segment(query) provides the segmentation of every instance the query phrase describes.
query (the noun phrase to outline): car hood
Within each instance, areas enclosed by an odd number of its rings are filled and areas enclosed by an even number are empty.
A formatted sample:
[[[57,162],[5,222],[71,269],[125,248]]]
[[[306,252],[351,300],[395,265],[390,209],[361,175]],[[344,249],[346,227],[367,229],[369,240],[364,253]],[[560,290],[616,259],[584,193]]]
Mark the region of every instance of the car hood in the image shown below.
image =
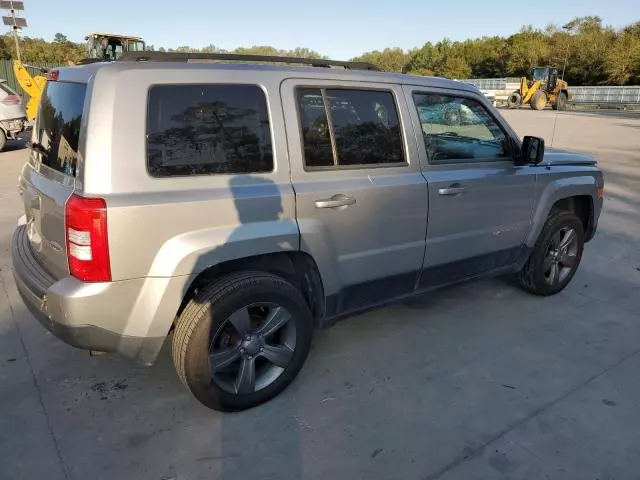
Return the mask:
[[[544,157],[541,163],[543,165],[547,164],[554,165],[595,165],[597,162],[595,158],[589,155],[582,154],[551,148],[545,148]]]

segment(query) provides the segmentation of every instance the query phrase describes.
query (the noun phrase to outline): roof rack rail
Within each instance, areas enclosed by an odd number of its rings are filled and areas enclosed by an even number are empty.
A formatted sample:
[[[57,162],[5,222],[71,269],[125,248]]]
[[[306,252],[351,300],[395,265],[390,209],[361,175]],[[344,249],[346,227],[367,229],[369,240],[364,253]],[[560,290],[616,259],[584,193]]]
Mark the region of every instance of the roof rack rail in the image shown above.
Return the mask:
[[[217,61],[263,62],[272,63],[299,64],[317,67],[340,67],[350,70],[358,70],[381,71],[378,67],[370,63],[364,62],[351,62],[330,60],[293,57],[258,55],[224,54],[222,53],[195,53],[173,52],[144,51],[146,52],[127,52],[121,55],[118,61],[125,62],[137,62],[154,61],[171,62],[208,61],[206,60]]]

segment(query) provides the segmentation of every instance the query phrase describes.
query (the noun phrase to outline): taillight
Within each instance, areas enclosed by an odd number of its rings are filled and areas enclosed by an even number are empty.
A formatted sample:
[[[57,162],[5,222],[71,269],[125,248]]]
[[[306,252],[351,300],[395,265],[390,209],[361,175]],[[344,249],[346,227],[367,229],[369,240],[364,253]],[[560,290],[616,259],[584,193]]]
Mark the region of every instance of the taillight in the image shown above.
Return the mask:
[[[84,282],[106,282],[111,281],[111,276],[108,241],[107,224],[107,213],[106,202],[99,198],[85,198],[74,194],[67,201],[65,214],[66,220],[66,236],[68,263],[71,275]]]
[[[9,105],[19,105],[22,103],[22,99],[17,95],[7,95],[1,102],[2,104]]]
[[[49,81],[57,81],[59,77],[59,70],[50,70],[47,74],[46,78],[48,82]]]

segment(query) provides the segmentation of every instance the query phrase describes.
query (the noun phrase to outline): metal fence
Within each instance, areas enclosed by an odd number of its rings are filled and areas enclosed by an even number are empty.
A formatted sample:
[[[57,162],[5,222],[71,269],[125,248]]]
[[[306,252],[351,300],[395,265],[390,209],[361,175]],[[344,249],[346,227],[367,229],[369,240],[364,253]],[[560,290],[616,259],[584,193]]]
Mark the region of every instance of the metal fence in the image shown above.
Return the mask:
[[[460,81],[472,84],[481,90],[501,91],[506,90],[507,83],[515,83],[519,84],[520,80],[519,78],[491,78],[489,79],[472,79],[462,80]]]
[[[570,87],[569,91],[573,94],[572,103],[603,104],[620,104],[625,105],[636,104],[640,104],[640,86],[627,86],[623,87],[619,86],[600,87],[585,86],[581,87]]]
[[[26,98],[26,94],[18,84],[13,69],[13,62],[10,60],[0,60],[0,79],[5,79],[10,87],[18,93]],[[48,69],[61,66],[58,64],[39,62],[32,62],[27,65],[25,64],[28,71],[33,75],[42,75],[41,68]]]
[[[581,104],[592,104],[633,105],[640,104],[640,86],[586,86],[574,87],[570,86],[569,90],[573,95],[570,103]],[[460,80],[474,85],[484,93],[490,96],[505,94],[515,90],[519,88],[519,79],[515,78],[494,78],[492,79],[474,79]]]

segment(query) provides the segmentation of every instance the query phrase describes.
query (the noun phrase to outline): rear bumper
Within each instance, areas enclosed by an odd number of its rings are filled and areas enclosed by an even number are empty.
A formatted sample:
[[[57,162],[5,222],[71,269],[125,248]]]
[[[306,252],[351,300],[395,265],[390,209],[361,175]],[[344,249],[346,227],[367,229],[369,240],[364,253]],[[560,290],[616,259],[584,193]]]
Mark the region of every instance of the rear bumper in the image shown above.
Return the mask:
[[[19,226],[13,235],[12,244],[12,257],[14,277],[18,292],[26,306],[36,319],[48,330],[66,343],[81,349],[115,352],[144,364],[152,363],[161,349],[165,336],[135,336],[126,334],[127,323],[132,306],[142,286],[135,281],[100,284],[86,284],[70,276],[57,281],[39,264],[30,247],[25,226]],[[143,323],[145,318],[138,318]]]
[[[25,117],[11,119],[9,120],[4,120],[0,121],[0,124],[5,132],[12,138],[26,129],[27,123],[28,121],[25,115]]]

